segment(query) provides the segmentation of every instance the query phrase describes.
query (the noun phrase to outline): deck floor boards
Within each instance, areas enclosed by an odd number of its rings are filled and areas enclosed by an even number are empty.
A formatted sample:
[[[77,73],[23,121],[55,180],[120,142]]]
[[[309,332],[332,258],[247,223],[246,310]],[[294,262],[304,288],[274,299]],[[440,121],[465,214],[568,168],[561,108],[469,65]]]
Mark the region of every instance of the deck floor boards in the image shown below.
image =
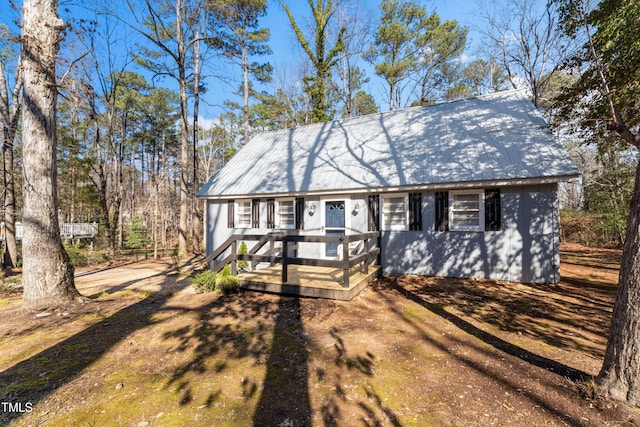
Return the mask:
[[[351,269],[348,288],[343,287],[343,270],[337,268],[294,265],[288,266],[288,283],[281,283],[282,265],[276,265],[255,270],[242,272],[238,274],[242,287],[246,289],[285,294],[312,297],[345,300],[351,300],[378,275],[379,266],[369,266],[369,274],[363,274],[358,266]]]

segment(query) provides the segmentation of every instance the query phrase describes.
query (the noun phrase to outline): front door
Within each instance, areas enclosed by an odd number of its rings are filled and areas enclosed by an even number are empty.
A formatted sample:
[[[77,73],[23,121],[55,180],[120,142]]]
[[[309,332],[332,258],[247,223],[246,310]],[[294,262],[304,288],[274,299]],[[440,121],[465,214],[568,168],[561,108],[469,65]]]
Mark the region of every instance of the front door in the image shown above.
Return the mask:
[[[325,235],[345,235],[345,200],[339,201],[325,201]],[[339,243],[326,243],[325,252],[325,256],[330,257],[336,257],[338,252]]]

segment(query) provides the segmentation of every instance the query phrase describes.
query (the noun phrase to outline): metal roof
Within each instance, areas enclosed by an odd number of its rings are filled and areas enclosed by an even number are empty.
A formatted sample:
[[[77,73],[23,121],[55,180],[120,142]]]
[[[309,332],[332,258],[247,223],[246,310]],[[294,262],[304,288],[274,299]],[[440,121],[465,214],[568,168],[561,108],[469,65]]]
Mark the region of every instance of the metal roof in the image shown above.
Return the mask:
[[[506,183],[556,182],[578,176],[579,172],[568,154],[550,131],[546,123],[529,99],[520,91],[505,91],[463,100],[376,114],[277,131],[257,134],[217,173],[199,190],[198,196],[205,198],[219,198],[370,191],[383,188],[438,188]]]

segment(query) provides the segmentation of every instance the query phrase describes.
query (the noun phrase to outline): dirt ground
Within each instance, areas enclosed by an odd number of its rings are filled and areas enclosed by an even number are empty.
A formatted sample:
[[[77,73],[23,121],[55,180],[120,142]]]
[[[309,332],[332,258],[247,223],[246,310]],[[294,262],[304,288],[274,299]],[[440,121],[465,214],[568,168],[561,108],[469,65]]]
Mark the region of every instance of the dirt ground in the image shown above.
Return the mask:
[[[247,426],[473,426],[568,425],[575,426],[640,425],[639,411],[601,397],[592,383],[603,358],[621,252],[562,245],[561,283],[542,286],[475,280],[416,277],[382,278],[349,302],[287,297],[247,291],[228,296],[195,293],[186,274],[172,272],[170,261],[146,262],[78,271],[76,282],[87,301],[56,310],[25,314],[20,308],[20,292],[7,277],[0,290],[0,424],[23,426]]]

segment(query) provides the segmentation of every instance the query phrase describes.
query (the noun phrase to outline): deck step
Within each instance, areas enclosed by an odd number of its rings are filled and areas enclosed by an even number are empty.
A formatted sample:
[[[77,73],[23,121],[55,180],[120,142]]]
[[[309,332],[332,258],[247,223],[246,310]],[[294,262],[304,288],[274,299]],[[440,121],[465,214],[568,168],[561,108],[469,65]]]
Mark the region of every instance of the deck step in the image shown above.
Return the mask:
[[[302,266],[289,266],[288,283],[281,283],[281,266],[274,266],[252,271],[240,273],[238,277],[240,281],[240,286],[244,289],[265,292],[289,295],[350,301],[370,283],[377,278],[380,268],[379,266],[369,266],[369,274],[363,274],[356,267],[352,270],[349,281],[350,285],[347,289],[342,286],[342,270],[333,268]]]

